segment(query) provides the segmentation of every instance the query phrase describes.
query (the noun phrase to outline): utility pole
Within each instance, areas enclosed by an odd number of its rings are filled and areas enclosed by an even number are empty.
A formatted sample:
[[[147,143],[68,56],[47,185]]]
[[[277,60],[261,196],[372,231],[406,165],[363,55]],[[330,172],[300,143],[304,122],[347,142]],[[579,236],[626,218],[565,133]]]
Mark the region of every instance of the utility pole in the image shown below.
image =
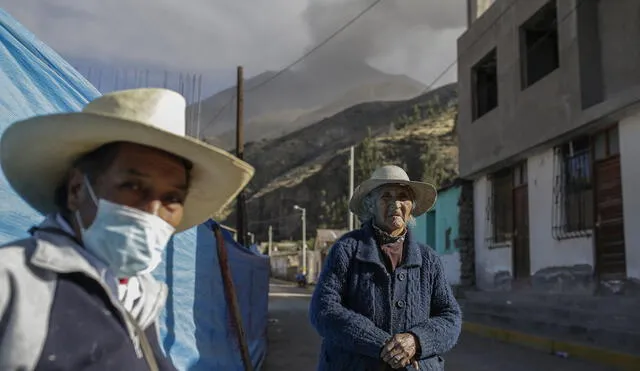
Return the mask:
[[[306,230],[306,209],[302,207],[302,233],[303,255],[303,274],[307,275],[307,251]]]
[[[268,255],[271,256],[272,254],[272,248],[273,230],[271,224],[268,228]]]
[[[296,210],[300,210],[302,213],[301,217],[302,221],[302,260],[303,274],[307,274],[307,258],[306,254],[307,250],[306,235],[306,209],[298,206],[299,205],[295,205],[294,208]]]
[[[198,75],[197,94],[197,99],[196,126],[196,138],[200,140],[201,139],[200,132],[201,109],[202,97],[201,98],[202,91],[202,75]]]
[[[243,88],[243,67],[238,65],[237,72],[237,91],[236,96],[237,106],[236,129],[236,156],[241,160],[243,160],[244,154],[244,143],[243,120],[243,107],[244,103]],[[247,233],[245,215],[245,195],[243,190],[238,194],[237,201],[237,223],[236,228],[238,231],[238,242],[243,246],[245,246],[246,237]]]
[[[349,174],[349,198],[348,202],[350,201],[353,195],[354,189],[354,178],[355,156],[355,147],[351,145],[350,150],[350,156],[349,167],[350,165]],[[352,212],[348,209],[348,230],[351,231],[354,229],[354,216]]]

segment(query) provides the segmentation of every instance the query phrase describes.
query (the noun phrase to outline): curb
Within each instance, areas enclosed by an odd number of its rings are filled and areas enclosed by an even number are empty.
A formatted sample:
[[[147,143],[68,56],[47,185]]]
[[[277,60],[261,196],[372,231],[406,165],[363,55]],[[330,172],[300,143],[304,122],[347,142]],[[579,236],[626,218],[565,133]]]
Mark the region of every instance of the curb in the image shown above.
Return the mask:
[[[603,365],[614,366],[626,371],[638,371],[640,363],[640,356],[633,355],[575,343],[562,341],[540,336],[528,334],[511,330],[469,322],[463,322],[463,331],[494,339],[508,343],[516,344],[553,354],[561,352],[569,355],[567,356],[592,361]]]

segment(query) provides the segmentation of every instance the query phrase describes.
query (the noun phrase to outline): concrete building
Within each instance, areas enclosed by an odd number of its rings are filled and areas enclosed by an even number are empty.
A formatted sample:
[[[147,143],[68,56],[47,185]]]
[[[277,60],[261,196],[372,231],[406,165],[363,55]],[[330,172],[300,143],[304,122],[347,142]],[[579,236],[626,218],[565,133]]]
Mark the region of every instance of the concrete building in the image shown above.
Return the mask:
[[[546,291],[594,291],[602,281],[632,288],[640,279],[640,196],[636,189],[640,183],[640,145],[640,44],[637,40],[640,33],[640,1],[634,0],[468,0],[469,28],[458,40],[459,110],[458,125],[460,177],[473,181],[475,279],[477,286],[487,290],[512,288],[520,285]]]

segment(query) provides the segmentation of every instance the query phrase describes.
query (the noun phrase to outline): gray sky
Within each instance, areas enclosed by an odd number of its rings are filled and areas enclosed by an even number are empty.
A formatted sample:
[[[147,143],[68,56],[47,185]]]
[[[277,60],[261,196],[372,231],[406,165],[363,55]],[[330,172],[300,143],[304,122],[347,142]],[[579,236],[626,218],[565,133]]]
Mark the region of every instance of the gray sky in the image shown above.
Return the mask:
[[[299,57],[309,48],[329,35],[374,0],[89,0],[0,0],[0,6],[20,21],[41,39],[67,58],[74,60],[91,60],[95,64],[167,69],[171,71],[197,72],[216,77],[228,74],[231,82],[236,65],[243,65],[249,76],[269,70],[277,70]],[[464,0],[384,0],[381,4],[313,55],[307,62],[322,65],[324,73],[356,61],[364,61],[387,72],[406,74],[426,84],[456,58],[456,38],[463,32],[466,6]],[[455,79],[455,69],[439,84]]]

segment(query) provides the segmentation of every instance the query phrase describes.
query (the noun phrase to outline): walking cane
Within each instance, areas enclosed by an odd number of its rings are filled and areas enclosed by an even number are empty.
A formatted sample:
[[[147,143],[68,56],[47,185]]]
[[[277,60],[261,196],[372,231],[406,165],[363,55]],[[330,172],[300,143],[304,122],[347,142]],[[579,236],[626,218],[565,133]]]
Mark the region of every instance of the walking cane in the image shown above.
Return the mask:
[[[236,293],[228,263],[228,257],[226,248],[224,245],[224,239],[219,225],[215,224],[213,228],[214,235],[216,240],[218,257],[223,283],[224,291],[229,307],[229,313],[235,325],[243,363],[245,371],[253,371],[253,367],[244,330]]]

